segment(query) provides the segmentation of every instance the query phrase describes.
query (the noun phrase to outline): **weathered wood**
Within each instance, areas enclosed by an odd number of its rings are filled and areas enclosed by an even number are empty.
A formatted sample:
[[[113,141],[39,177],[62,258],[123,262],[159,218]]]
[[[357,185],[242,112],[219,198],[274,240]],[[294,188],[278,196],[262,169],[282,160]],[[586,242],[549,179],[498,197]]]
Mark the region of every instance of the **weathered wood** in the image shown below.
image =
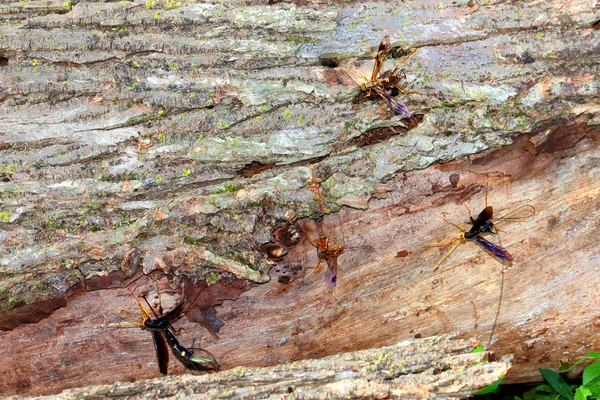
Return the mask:
[[[157,372],[149,334],[138,329],[120,330],[109,326],[119,321],[108,306],[136,315],[140,312],[124,288],[143,272],[162,270],[179,282],[215,281],[199,304],[224,324],[216,337],[183,320],[181,338],[186,344],[200,338],[224,367],[269,365],[388,345],[404,339],[453,332],[488,343],[498,307],[502,265],[471,243],[462,244],[434,274],[430,270],[447,249],[426,246],[460,234],[440,219],[440,213],[461,224],[468,218],[462,200],[478,213],[485,205],[485,186],[489,182],[489,201],[499,215],[527,203],[539,211],[530,221],[501,225],[501,242],[517,260],[505,273],[504,294],[491,347],[498,355],[516,354],[508,381],[538,380],[537,369],[600,347],[596,334],[599,250],[594,241],[599,223],[599,39],[593,24],[600,19],[596,5],[580,0],[517,4],[458,2],[446,5],[423,0],[408,3],[298,4],[257,2],[201,3],[190,1],[79,2],[31,1],[2,2],[0,33],[0,309],[0,392],[5,393],[53,393],[69,387],[155,377]],[[399,47],[419,50],[405,65],[408,89],[435,95],[400,96],[419,117],[409,123],[388,112],[381,118],[380,99],[353,104],[359,90],[335,65],[334,60],[365,75],[373,65],[366,47],[376,46],[387,33]],[[322,227],[332,237],[334,229],[347,250],[339,259],[339,283],[330,293],[320,276],[308,273],[277,296],[278,285],[316,262],[316,250],[304,239],[286,246],[288,254],[273,267],[259,249],[273,238],[273,230],[294,219],[312,239],[320,234],[312,218],[322,215],[324,206],[331,210]],[[313,172],[320,181],[324,205],[316,201]]]
[[[503,377],[511,366],[507,361],[487,363],[483,361],[487,354],[483,352],[471,353],[477,343],[471,340],[450,340],[446,337],[431,338],[406,341],[393,346],[350,353],[345,353],[317,360],[309,360],[265,368],[251,368],[239,367],[215,374],[199,376],[185,375],[174,377],[166,377],[126,384],[108,385],[69,390],[51,398],[60,399],[88,399],[109,397],[114,399],[187,397],[194,395],[212,399],[279,399],[283,397],[290,399],[320,399],[324,398],[357,399],[452,399],[465,398]]]

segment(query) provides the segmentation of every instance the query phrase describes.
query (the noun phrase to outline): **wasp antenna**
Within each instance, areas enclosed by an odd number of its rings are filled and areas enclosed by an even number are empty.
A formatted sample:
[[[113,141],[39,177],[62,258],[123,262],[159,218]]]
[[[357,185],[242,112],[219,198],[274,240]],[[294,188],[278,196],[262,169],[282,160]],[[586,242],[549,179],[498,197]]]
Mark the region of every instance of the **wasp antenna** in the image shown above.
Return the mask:
[[[114,313],[127,320],[132,321],[132,323],[124,326],[138,326],[140,325],[140,321],[118,310],[111,306],[106,305],[108,306],[107,307],[111,309]]]
[[[145,318],[150,318],[150,314],[146,308],[145,308],[140,300],[131,289],[128,288],[129,291],[132,297],[135,299],[139,306]]]

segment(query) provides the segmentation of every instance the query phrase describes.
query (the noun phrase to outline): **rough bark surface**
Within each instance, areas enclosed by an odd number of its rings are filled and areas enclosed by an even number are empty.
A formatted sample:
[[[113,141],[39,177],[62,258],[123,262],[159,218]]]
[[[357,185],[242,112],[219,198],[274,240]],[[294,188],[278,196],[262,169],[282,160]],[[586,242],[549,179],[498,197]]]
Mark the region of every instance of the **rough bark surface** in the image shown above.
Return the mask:
[[[169,275],[158,282],[165,301],[180,302],[204,280],[211,284],[197,301],[199,311],[178,324],[184,344],[199,340],[225,367],[264,366],[393,344],[403,339],[452,332],[479,339],[498,355],[515,354],[509,382],[538,379],[537,369],[600,348],[598,301],[600,251],[595,241],[600,223],[599,41],[597,1],[498,2],[458,1],[446,4],[424,0],[401,3],[266,2],[124,1],[28,1],[0,3],[0,310],[0,392],[42,394],[77,386],[154,377],[158,373],[149,333],[110,326],[122,322],[111,308],[138,317],[140,310],[125,288],[144,296],[154,292],[155,269]],[[381,109],[379,97],[354,104],[360,90],[335,64],[367,76],[373,64],[368,51],[388,33],[395,49],[385,71],[410,47],[419,50],[404,65],[407,89],[425,94],[399,95],[416,115],[410,122]],[[472,243],[462,244],[434,273],[431,269],[448,248],[426,245],[458,237],[460,232],[439,217],[463,224],[469,219],[463,201],[477,214],[484,206],[486,197],[499,217],[526,203],[536,208],[536,216],[522,222],[499,221],[501,243],[514,257],[513,265],[503,265]],[[296,223],[313,242],[323,232],[343,246],[336,289],[329,291],[320,275],[299,272],[317,263],[317,252],[305,237],[276,236],[285,223]],[[288,290],[279,293],[279,284],[293,281]],[[288,255],[273,258],[283,246]]]
[[[484,352],[472,353],[477,343],[471,340],[450,340],[447,336],[406,341],[393,346],[350,353],[344,353],[317,360],[306,360],[278,366],[262,368],[239,367],[215,374],[201,376],[185,375],[159,378],[127,384],[122,383],[69,390],[51,398],[64,399],[123,398],[187,398],[192,397],[216,399],[279,399],[283,397],[290,399],[316,399],[329,398],[352,399],[388,399],[392,398],[413,399],[452,399],[465,398],[502,377],[511,367],[507,361],[487,363],[482,361],[488,355]]]

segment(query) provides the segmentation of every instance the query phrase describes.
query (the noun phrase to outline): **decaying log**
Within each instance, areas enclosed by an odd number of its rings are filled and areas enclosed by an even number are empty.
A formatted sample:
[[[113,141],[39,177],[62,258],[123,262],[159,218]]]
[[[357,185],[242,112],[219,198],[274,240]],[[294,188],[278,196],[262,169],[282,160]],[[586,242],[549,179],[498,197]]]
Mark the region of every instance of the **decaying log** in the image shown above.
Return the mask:
[[[197,302],[197,313],[176,323],[182,343],[199,345],[214,354],[223,368],[267,366],[390,345],[406,339],[456,332],[463,338],[475,337],[498,356],[515,354],[507,383],[540,379],[537,370],[600,348],[597,288],[600,284],[598,235],[600,200],[599,14],[597,2],[579,0],[511,3],[496,1],[331,3],[306,1],[293,4],[268,0],[219,2],[177,1],[13,0],[0,3],[0,362],[0,394],[49,394],[73,387],[157,377],[151,336],[143,330],[114,328],[121,320],[113,310],[139,317],[140,310],[125,288],[150,295],[156,278],[168,304],[190,298],[185,292],[210,284]],[[397,94],[415,115],[410,121],[381,108],[382,99],[372,96],[356,105],[360,89],[337,65],[366,76],[374,67],[368,49],[374,50],[385,34],[391,37],[393,50],[385,72],[410,49],[418,50],[404,65],[406,88],[423,94]],[[477,214],[487,199],[499,217],[525,204],[536,208],[536,215],[524,221],[498,221],[499,241],[516,259],[506,266],[471,242],[462,244],[434,273],[432,268],[448,248],[427,244],[459,237],[460,232],[440,218],[464,225],[469,221],[463,201]],[[343,246],[336,289],[327,290],[322,274],[302,273],[317,263],[317,252],[307,239],[316,240],[323,232]],[[172,373],[184,373],[182,365],[171,363]],[[284,293],[279,286],[292,282]]]
[[[101,397],[115,399],[150,398],[179,398],[194,395],[212,399],[317,399],[328,398],[351,399],[452,399],[465,398],[503,377],[510,368],[509,361],[483,362],[486,352],[472,353],[476,342],[471,340],[452,340],[446,336],[404,341],[393,346],[350,353],[343,353],[317,360],[298,361],[288,364],[262,368],[237,367],[223,372],[207,375],[186,375],[166,377],[126,384],[122,383],[68,390],[51,398],[60,399],[92,399]]]

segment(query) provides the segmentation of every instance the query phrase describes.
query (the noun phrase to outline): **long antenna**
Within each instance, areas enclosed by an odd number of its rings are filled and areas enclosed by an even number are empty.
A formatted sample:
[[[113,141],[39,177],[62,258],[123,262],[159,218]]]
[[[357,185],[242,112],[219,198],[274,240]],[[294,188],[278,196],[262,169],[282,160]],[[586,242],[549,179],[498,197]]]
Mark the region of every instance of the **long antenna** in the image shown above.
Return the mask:
[[[192,301],[181,315],[185,315],[191,308],[194,304],[199,296],[207,286],[205,282],[202,287],[198,293],[196,295]]]
[[[349,72],[354,74],[359,77],[365,80],[365,81],[369,81],[368,80],[367,78],[356,73],[352,71],[347,69],[341,65],[336,61],[337,64],[340,69],[343,72],[358,86],[360,87],[361,86],[349,73]]]

